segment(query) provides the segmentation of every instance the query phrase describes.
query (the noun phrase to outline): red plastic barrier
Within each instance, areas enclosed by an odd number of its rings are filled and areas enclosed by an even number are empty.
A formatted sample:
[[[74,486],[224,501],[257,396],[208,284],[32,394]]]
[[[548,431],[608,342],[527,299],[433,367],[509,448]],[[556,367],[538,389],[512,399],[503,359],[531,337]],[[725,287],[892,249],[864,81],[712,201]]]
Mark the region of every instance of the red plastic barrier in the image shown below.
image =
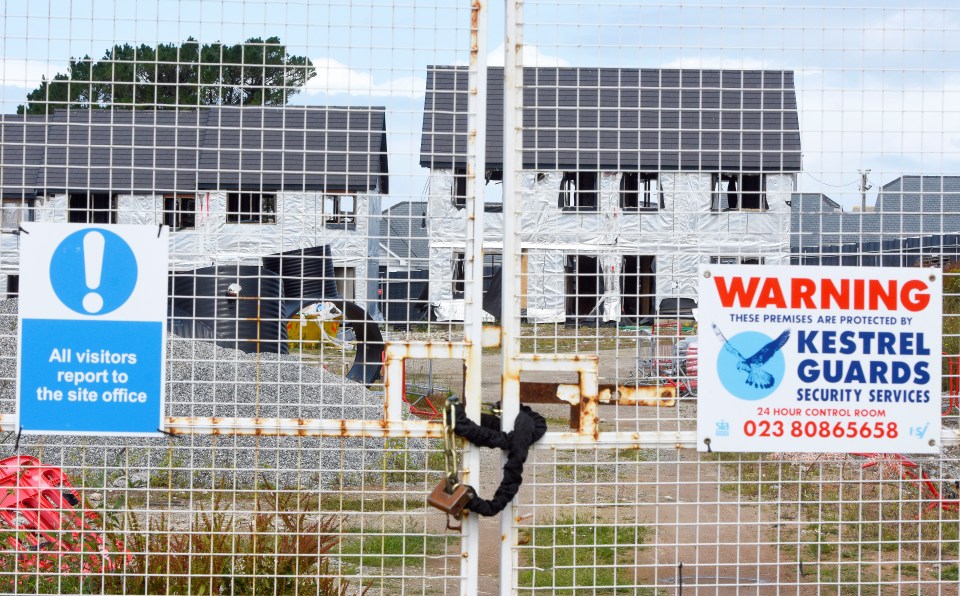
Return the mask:
[[[90,528],[99,520],[97,514],[76,508],[81,505],[81,496],[71,485],[67,476],[58,468],[43,465],[36,457],[21,455],[0,460],[0,522],[16,532],[6,538],[6,543],[24,557],[33,557],[40,551],[60,553],[84,552],[83,572],[87,573],[114,570],[116,563],[105,548],[103,536]],[[122,552],[122,544],[118,544]]]
[[[877,466],[883,463],[895,469],[902,479],[909,481],[917,486],[923,498],[932,501],[925,507],[925,511],[937,508],[947,511],[960,509],[960,500],[954,499],[945,499],[936,484],[918,464],[902,455],[896,454],[862,453],[854,453],[854,455],[866,458],[870,460],[862,464],[864,469]]]
[[[948,404],[946,408],[943,412],[944,416],[949,415],[955,407],[960,411],[960,356],[950,356],[948,357],[946,353],[942,353],[947,359],[947,369],[946,371],[948,383],[948,388],[947,392],[948,398]]]

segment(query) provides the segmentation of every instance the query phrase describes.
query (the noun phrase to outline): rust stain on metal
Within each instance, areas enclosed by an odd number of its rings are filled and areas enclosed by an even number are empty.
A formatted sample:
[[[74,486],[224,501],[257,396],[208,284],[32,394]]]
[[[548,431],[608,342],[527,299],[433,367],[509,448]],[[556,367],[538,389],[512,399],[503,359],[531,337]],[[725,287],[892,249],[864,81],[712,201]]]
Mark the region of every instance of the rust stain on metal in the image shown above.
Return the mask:
[[[597,413],[596,403],[591,408],[588,400],[584,400],[579,409],[580,416],[577,430],[581,434],[587,434],[592,435],[595,439],[599,439],[599,417]]]
[[[672,407],[676,405],[676,388],[672,386],[619,386],[617,389],[617,403],[621,405],[653,406],[660,407]]]
[[[348,436],[348,431],[346,422],[345,418],[340,421],[340,426],[341,436],[344,437]]]
[[[473,1],[471,8],[470,41],[471,50],[471,62],[476,63],[479,46],[478,38],[479,30],[479,19],[481,8],[481,4],[477,1]]]
[[[648,406],[671,407],[676,405],[676,388],[671,386],[636,386],[601,384],[598,388],[597,401],[602,404],[616,403],[620,405],[643,405]],[[578,384],[566,383],[532,382],[520,382],[520,397],[522,402],[529,403],[555,404],[566,403],[572,406],[578,405],[581,401],[580,388]]]

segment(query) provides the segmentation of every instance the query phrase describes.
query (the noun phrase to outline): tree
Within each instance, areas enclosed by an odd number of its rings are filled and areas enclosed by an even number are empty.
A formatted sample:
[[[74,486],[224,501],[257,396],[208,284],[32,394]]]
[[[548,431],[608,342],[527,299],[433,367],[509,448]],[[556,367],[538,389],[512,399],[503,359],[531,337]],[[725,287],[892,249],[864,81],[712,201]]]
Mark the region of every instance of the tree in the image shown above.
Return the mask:
[[[215,105],[284,105],[317,73],[307,57],[290,55],[277,36],[266,39],[251,38],[240,44],[228,45],[217,43],[201,45],[192,37],[178,46],[172,43],[147,46],[115,45],[97,62],[88,56],[70,60],[67,72],[42,81],[40,86],[27,95],[27,103],[18,107],[18,114],[45,114],[57,109],[137,108],[176,109]]]

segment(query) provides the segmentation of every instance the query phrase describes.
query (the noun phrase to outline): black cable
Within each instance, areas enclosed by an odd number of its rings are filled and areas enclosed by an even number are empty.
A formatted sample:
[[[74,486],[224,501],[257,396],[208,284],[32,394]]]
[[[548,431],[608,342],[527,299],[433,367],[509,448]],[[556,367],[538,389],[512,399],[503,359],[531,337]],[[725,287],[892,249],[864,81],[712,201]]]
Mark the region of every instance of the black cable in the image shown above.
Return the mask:
[[[506,433],[500,430],[500,417],[483,413],[479,426],[466,416],[462,405],[456,404],[455,409],[455,421],[454,432],[477,446],[503,449],[508,452],[501,482],[492,499],[487,500],[480,498],[472,487],[469,488],[473,496],[464,508],[484,516],[492,516],[497,514],[516,496],[522,483],[522,472],[530,447],[545,434],[547,427],[545,418],[527,406],[522,405],[515,421],[513,431]]]

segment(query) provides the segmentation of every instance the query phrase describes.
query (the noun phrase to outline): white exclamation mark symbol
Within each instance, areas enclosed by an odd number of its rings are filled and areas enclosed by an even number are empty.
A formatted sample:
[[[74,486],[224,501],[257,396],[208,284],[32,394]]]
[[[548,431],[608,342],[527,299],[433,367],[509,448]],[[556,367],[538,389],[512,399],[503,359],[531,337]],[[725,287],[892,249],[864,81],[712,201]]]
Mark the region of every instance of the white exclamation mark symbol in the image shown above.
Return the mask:
[[[100,311],[103,306],[103,297],[95,291],[100,287],[101,279],[105,239],[101,233],[92,231],[83,236],[85,279],[87,287],[90,291],[84,297],[82,303],[85,310],[89,313],[94,314]]]

